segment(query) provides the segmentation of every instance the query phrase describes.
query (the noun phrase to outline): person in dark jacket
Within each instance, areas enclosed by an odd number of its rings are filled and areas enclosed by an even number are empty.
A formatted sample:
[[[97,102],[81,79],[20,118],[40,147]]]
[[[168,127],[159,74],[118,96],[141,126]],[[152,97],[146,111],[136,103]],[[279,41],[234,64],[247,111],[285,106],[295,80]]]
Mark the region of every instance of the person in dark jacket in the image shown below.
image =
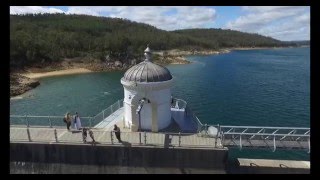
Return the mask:
[[[67,125],[68,132],[69,130],[70,132],[71,120],[72,122],[71,118],[72,120],[71,115],[70,113],[67,113],[63,119],[63,120]]]
[[[82,134],[83,142],[86,143],[87,135],[87,128],[83,128],[82,130]]]
[[[119,127],[115,124],[114,127],[114,129],[113,129],[115,133],[117,140],[118,138],[119,143],[121,143],[122,142],[121,137],[121,132]]]
[[[95,143],[94,135],[92,130],[89,128],[88,131],[89,131],[89,135],[91,138],[93,143]]]

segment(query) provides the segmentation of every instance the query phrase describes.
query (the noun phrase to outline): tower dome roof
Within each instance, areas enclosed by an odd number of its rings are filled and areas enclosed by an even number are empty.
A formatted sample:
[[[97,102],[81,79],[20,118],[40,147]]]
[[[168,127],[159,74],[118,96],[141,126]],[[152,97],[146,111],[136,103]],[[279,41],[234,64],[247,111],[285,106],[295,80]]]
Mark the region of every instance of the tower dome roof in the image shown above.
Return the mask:
[[[160,65],[155,64],[151,62],[151,51],[149,47],[147,47],[145,51],[144,50],[146,59],[142,62],[132,67],[126,71],[123,78],[125,81],[142,82],[156,82],[167,81],[172,79],[172,76],[170,72],[167,68]]]

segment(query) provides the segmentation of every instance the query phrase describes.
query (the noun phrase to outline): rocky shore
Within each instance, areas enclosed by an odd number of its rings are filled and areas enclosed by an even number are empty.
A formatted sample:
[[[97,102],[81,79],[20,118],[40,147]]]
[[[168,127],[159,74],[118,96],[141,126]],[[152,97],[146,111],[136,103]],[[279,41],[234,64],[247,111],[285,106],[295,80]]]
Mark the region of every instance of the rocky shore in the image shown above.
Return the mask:
[[[44,64],[40,66],[39,65],[25,68],[24,70],[14,71],[10,73],[10,97],[18,96],[33,88],[37,87],[40,83],[38,79],[44,77],[60,75],[75,74],[93,72],[99,72],[104,71],[108,72],[113,71],[122,71],[126,70],[131,67],[135,63],[127,64],[123,63],[119,61],[106,62],[102,62],[99,60],[94,59],[78,58],[74,58],[70,59],[65,58],[62,62],[53,64]],[[185,56],[192,55],[205,55],[225,53],[230,52],[230,50],[214,50],[194,51],[172,50],[167,51],[154,51],[154,62],[161,65],[174,64],[187,64],[192,63],[186,59]]]
[[[16,73],[10,75],[10,97],[19,95],[25,93],[25,92],[38,86],[39,84],[40,86],[40,82],[37,80],[26,77]]]

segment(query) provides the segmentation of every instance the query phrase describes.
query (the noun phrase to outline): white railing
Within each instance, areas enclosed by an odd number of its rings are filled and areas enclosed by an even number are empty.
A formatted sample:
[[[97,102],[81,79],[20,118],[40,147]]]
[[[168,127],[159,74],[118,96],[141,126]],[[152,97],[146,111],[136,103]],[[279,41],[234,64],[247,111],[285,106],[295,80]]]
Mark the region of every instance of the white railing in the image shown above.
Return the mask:
[[[96,144],[100,144],[111,145],[116,144],[120,145],[121,144],[125,145],[148,146],[173,147],[188,147],[213,148],[215,144],[214,139],[201,137],[197,134],[191,133],[163,133],[141,132],[121,132],[121,138],[122,142],[120,144],[112,131],[91,128]],[[78,143],[82,143],[93,142],[88,132],[86,142],[83,141],[82,131],[78,131],[70,132],[65,129],[57,128],[49,128],[15,127],[10,127],[10,142],[26,142],[63,143],[71,144]]]
[[[123,107],[123,99],[117,101],[116,102],[104,110],[103,110],[95,116],[92,118],[95,125],[99,123],[105,119],[105,118],[109,116],[113,113],[119,109]]]
[[[173,98],[172,97],[171,108],[181,109],[185,109],[187,106],[187,102],[181,99]]]
[[[31,127],[29,126],[36,127],[51,127],[49,128],[57,127],[66,126],[66,125],[63,121],[64,116],[41,116],[23,115],[10,115],[10,126],[24,126]],[[92,123],[92,117],[80,117],[81,119],[82,126],[86,126],[91,127]]]
[[[186,115],[186,119],[187,118],[191,120],[195,123],[197,124],[197,132],[199,132],[199,133],[204,130],[205,124],[204,126],[192,110],[187,106],[185,111]]]
[[[52,127],[50,128],[57,127],[66,126],[66,125],[63,121],[64,116],[42,116],[22,115],[10,115],[10,126],[14,126],[41,127]],[[81,117],[80,115],[82,126],[87,127],[92,127],[100,122],[123,106],[123,100],[119,100],[113,104],[93,117]]]
[[[308,152],[310,152],[310,128],[298,127],[274,127],[252,126],[229,126],[211,125],[217,129],[217,133],[214,139],[220,139],[223,146],[239,146],[240,150],[244,147],[270,147],[274,152],[278,147],[282,148],[284,147],[287,148],[292,148],[308,149]],[[209,125],[205,125],[206,129],[208,129]]]
[[[303,134],[299,134],[289,133],[285,134],[252,132],[248,133],[244,130],[241,132],[231,132],[234,130],[224,132],[220,131],[220,135],[213,138],[204,137],[199,134],[189,133],[171,133],[165,132],[161,133],[143,132],[121,132],[122,143],[118,142],[113,132],[108,130],[91,128],[95,140],[97,144],[102,144],[111,145],[116,144],[145,146],[179,147],[217,148],[223,148],[227,146],[239,146],[241,150],[242,146],[249,147],[247,141],[251,141],[251,147],[255,147],[255,141],[259,141],[258,145],[264,148],[268,148],[273,147],[273,151],[275,151],[277,147],[291,149],[306,149],[310,151],[310,137],[308,130]],[[82,131],[69,132],[65,129],[57,128],[48,128],[10,127],[10,142],[43,142],[50,143],[48,142],[67,143],[84,143],[91,142],[89,134],[87,137],[87,142],[83,141]],[[284,142],[293,142],[297,141],[297,138],[300,138],[300,144],[294,144],[286,147]],[[262,135],[266,140],[269,135],[271,143],[267,143],[265,140],[261,139]],[[280,139],[284,137],[290,137],[295,139]],[[222,128],[231,128],[227,126],[220,126]],[[279,128],[288,130],[289,128]],[[237,127],[233,126],[231,127],[234,129]],[[303,128],[299,128],[299,130],[304,130]],[[266,142],[266,145],[261,143]],[[283,143],[276,143],[280,141]],[[256,137],[251,139],[250,137]],[[306,140],[302,139],[306,137]]]
[[[197,125],[197,128],[194,130],[197,132],[201,132],[203,129],[203,125],[198,118],[189,107],[187,104],[187,102],[182,99],[172,98],[171,107],[173,109],[179,110],[180,111],[184,111],[185,115],[185,119],[186,117],[189,121],[190,120]]]

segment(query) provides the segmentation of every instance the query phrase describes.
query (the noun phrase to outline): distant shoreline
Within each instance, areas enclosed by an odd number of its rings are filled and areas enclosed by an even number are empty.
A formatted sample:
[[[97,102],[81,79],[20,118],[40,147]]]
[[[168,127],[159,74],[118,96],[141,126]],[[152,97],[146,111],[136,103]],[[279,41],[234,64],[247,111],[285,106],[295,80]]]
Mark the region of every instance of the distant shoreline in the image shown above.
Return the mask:
[[[196,51],[192,53],[191,51],[172,50],[166,51],[159,51],[158,53],[168,52],[168,56],[173,56],[169,58],[174,59],[168,64],[177,64],[181,65],[191,63],[186,58],[187,55],[207,55],[222,54],[231,52],[233,50],[245,50],[266,49],[272,49],[285,48],[289,48],[287,47],[256,47],[252,48],[246,47],[242,47],[244,48],[227,48],[219,50],[212,50]],[[72,67],[72,68],[60,70],[43,72],[36,72],[22,73],[20,74],[28,78],[34,79],[38,79],[46,77],[57,76],[88,73],[96,72],[98,71],[90,70],[87,68],[79,67],[81,68],[76,68]],[[106,70],[107,73],[111,70]]]
[[[17,73],[9,74],[17,76],[17,80],[12,83],[10,81],[10,93],[11,99],[19,99],[20,95],[21,95],[30,90],[40,85],[39,79],[47,77],[68,75],[89,73],[96,72],[109,72],[113,70],[117,70],[118,69],[99,69],[103,64],[80,64],[75,63],[71,66],[63,66],[63,70],[48,71],[40,72],[40,70],[31,70],[32,68],[26,71],[30,72]],[[249,50],[262,49],[266,49],[291,48],[289,47],[244,47],[242,48],[226,48],[218,50],[213,50],[191,51],[185,51],[176,49],[165,51],[154,51],[154,55],[155,54],[159,55],[164,62],[160,61],[159,63],[163,63],[163,65],[171,64],[178,65],[193,63],[187,59],[186,56],[193,55],[216,55],[221,54],[228,53],[234,50]],[[131,67],[119,69],[118,70],[125,70]]]
[[[288,48],[292,48],[307,47],[311,47],[307,45],[302,45],[304,46],[292,47],[294,46],[280,47],[255,47],[249,48],[251,47],[236,48],[230,48],[230,50],[249,50],[264,49],[277,49]]]

